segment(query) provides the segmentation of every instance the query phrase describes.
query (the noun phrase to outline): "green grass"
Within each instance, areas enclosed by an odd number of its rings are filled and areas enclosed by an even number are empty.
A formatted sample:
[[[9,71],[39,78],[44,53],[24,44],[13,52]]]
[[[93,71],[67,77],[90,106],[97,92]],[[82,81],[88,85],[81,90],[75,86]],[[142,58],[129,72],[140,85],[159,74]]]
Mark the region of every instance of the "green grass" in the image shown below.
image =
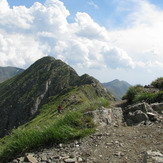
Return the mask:
[[[61,115],[54,121],[50,124],[45,125],[41,127],[37,127],[28,129],[24,128],[21,127],[15,130],[9,135],[0,141],[0,159],[2,162],[13,158],[19,154],[23,154],[28,151],[39,148],[40,147],[62,142],[66,142],[66,141],[83,137],[94,132],[94,126],[91,118],[85,118],[80,112],[76,111],[70,111],[72,112],[68,112],[64,115]]]
[[[48,103],[44,105],[40,111],[37,116],[33,117],[29,122],[23,125],[16,129],[9,135],[0,140],[0,159],[3,163],[8,159],[16,158],[19,154],[23,154],[32,150],[37,150],[39,147],[46,146],[57,143],[64,142],[74,139],[82,138],[94,132],[95,130],[95,125],[93,121],[92,117],[87,116],[83,116],[83,113],[94,110],[102,106],[106,107],[109,106],[109,101],[102,97],[96,97],[95,93],[91,86],[85,86],[84,88],[82,87],[75,88],[71,87],[67,90],[65,90],[56,96],[50,97]],[[62,104],[62,114],[59,115],[57,112],[57,108],[58,104]],[[92,98],[93,100],[89,100],[88,98]],[[87,92],[90,92],[88,97]]]
[[[143,93],[139,94],[134,97],[133,102],[144,102],[142,101],[149,103],[159,102],[163,101],[163,91],[161,91],[157,93]]]
[[[149,91],[144,89],[144,87],[140,85],[138,85],[130,87],[126,94],[122,99],[126,99],[129,103],[144,102],[151,103],[158,102],[162,102],[163,100],[163,93],[162,89],[161,89],[157,92],[153,92],[149,90]],[[155,86],[155,88],[162,88],[162,84],[163,78],[159,78],[155,81],[151,83],[154,83],[151,85]]]
[[[154,81],[150,84],[152,85],[156,88],[163,90],[163,77],[159,77],[161,78],[158,78]]]
[[[121,98],[124,100],[125,99],[130,103],[134,102],[134,98],[138,95],[143,92],[143,86],[139,85],[135,85],[137,86],[131,86],[128,90],[126,94],[127,95],[125,95]]]

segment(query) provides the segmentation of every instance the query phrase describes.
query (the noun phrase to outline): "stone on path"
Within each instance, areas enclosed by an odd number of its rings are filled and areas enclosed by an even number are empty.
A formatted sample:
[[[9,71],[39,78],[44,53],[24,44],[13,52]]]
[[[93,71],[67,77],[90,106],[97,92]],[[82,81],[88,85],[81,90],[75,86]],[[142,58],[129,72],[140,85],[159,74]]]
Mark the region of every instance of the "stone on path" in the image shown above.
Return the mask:
[[[153,151],[153,152],[149,150],[149,151],[146,152],[144,159],[144,163],[163,163],[163,153],[162,155],[159,151],[155,152],[157,151]]]
[[[33,154],[28,154],[25,158],[24,160],[25,162],[38,163],[37,159],[34,157],[33,158]]]
[[[75,163],[77,161],[75,159],[69,158],[67,159],[65,159],[64,162],[67,163]]]

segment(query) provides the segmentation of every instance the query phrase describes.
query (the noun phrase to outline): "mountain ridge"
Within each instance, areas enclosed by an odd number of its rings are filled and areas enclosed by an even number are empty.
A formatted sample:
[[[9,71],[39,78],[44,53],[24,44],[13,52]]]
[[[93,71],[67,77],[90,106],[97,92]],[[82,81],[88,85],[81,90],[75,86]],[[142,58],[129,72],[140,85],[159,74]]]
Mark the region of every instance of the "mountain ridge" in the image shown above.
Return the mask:
[[[10,161],[14,162],[20,160],[30,162],[31,158],[39,162],[41,160],[45,162],[51,161],[76,162],[106,162],[110,161],[117,162],[144,162],[148,162],[146,154],[151,149],[158,150],[161,159],[162,155],[159,151],[162,151],[162,134],[161,125],[163,124],[162,109],[163,103],[162,98],[163,78],[159,78],[150,85],[140,89],[147,92],[144,93],[149,93],[154,90],[160,89],[161,103],[155,103],[150,105],[146,102],[149,102],[149,96],[143,96],[148,98],[145,102],[143,102],[130,105],[126,101],[116,101],[102,84],[97,80],[86,74],[79,76],[71,67],[59,60],[47,57],[39,60],[24,72],[0,84],[0,91],[4,90],[0,96],[0,109],[5,102],[3,113],[3,118],[0,114],[0,123],[3,127],[2,118],[4,121],[8,120],[7,128],[13,121],[10,115],[19,116],[19,120],[26,110],[30,115],[25,123],[19,124],[13,128],[11,133],[0,140],[0,158],[1,162],[5,162]],[[17,108],[19,112],[14,112],[14,114],[9,115],[15,108],[10,108],[11,104],[17,103],[17,99],[22,104],[26,104],[28,107]],[[129,98],[134,93],[133,88],[136,90],[137,86],[129,88]],[[24,94],[14,94],[14,88],[19,88],[20,92],[24,91]],[[60,115],[57,111],[57,106],[61,104],[63,109]],[[155,102],[158,102],[156,96],[154,95]],[[37,105],[38,107],[35,111],[34,106]],[[142,93],[139,88],[137,93]],[[148,133],[152,133],[149,138]],[[5,98],[7,94],[7,101]],[[131,125],[129,128],[127,125]],[[86,136],[88,137],[81,139]],[[160,92],[155,92],[156,94]]]
[[[79,87],[89,85],[89,89],[96,90],[94,95],[84,90],[86,95],[89,100],[93,99],[97,96],[106,98],[110,100],[114,100],[114,99],[107,89],[105,89],[99,81],[90,76],[86,74],[79,77],[75,70],[65,63],[60,60],[57,60],[52,57],[44,57],[40,59],[33,64],[27,69],[21,73],[6,81],[0,84],[0,113],[1,111],[0,120],[0,136],[3,137],[6,133],[14,128],[27,122],[34,116],[37,114],[42,105],[46,103],[49,97],[58,95],[70,87]]]

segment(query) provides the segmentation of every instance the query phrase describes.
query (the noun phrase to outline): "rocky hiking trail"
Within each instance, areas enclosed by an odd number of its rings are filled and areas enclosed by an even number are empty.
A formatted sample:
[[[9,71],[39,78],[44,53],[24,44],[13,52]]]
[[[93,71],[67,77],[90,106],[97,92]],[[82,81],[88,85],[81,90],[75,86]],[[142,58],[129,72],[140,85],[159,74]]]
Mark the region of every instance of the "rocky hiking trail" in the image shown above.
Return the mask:
[[[95,133],[83,139],[73,141],[44,149],[41,149],[35,152],[27,154],[23,157],[18,158],[12,161],[13,163],[24,162],[30,162],[34,163],[38,162],[49,163],[76,163],[80,162],[93,163],[153,163],[162,163],[163,161],[163,114],[159,114],[159,119],[154,122],[149,121],[145,126],[143,121],[137,125],[133,126],[127,126],[123,118],[123,114],[122,107],[125,103],[124,101],[111,104],[109,108],[101,108],[95,111],[86,113],[94,117],[95,122],[98,126]],[[144,103],[142,106],[146,106]]]

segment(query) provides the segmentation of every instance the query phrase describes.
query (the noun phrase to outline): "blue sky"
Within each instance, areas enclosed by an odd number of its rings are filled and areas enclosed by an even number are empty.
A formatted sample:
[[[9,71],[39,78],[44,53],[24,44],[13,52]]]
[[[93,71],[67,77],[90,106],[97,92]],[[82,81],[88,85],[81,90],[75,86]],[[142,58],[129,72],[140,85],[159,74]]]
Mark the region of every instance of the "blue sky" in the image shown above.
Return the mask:
[[[112,1],[113,0],[107,1],[109,0],[103,0],[102,2],[99,0],[92,1],[90,0],[62,0],[62,1],[66,7],[70,12],[72,14],[68,17],[68,21],[73,22],[76,14],[78,12],[85,12],[89,14],[93,19],[101,25],[103,25],[108,26],[107,21],[108,18],[114,16],[116,16],[117,17],[115,21],[117,22],[115,23],[119,22],[118,19],[119,19],[118,17],[115,12],[116,9],[115,8],[116,2]],[[10,6],[11,7],[15,6],[24,5],[29,8],[30,7],[35,3],[33,2],[39,2],[43,4],[44,4],[46,0],[13,0],[8,0],[8,2]]]
[[[87,73],[93,76],[102,82],[107,82],[116,79],[124,80],[134,85],[137,84],[148,84],[157,78],[162,76],[163,70],[163,48],[162,44],[163,40],[163,0],[80,0],[7,0],[0,0],[0,54],[1,58],[0,62],[0,66],[14,66],[24,68],[28,67],[39,58],[49,55],[62,60],[74,68],[78,73],[80,75]]]
[[[71,15],[67,18],[69,22],[73,22],[76,14],[78,12],[85,12],[89,14],[94,20],[95,21],[101,25],[106,27],[107,28],[119,27],[119,25],[123,25],[123,21],[124,17],[131,11],[126,10],[119,12],[115,11],[117,10],[117,5],[120,3],[116,0],[102,0],[104,1],[97,0],[91,1],[93,0],[62,0],[62,1],[68,10],[70,11]],[[30,7],[35,3],[33,2],[39,2],[43,4],[44,4],[46,0],[13,0],[8,0],[10,7],[22,5],[24,5],[29,8]],[[110,26],[109,22],[110,18],[112,22],[113,23],[111,27]],[[156,2],[159,6],[161,3]],[[129,3],[127,7],[130,7],[130,3]],[[123,3],[124,6],[127,3]]]
[[[123,22],[124,18],[132,11],[132,8],[134,4],[134,3],[128,1],[130,0],[101,0],[62,0],[62,1],[71,14],[68,18],[68,21],[74,21],[75,16],[77,12],[85,12],[89,14],[93,19],[101,25],[107,27],[105,28],[110,28],[110,24],[107,22],[111,19],[113,24],[111,28],[115,27],[119,28],[119,27],[124,25]],[[22,5],[24,5],[28,8],[32,6],[35,2],[39,2],[43,4],[44,4],[46,0],[13,0],[8,0],[10,7]],[[157,6],[160,8],[163,8],[163,1],[161,0],[148,0],[148,2]],[[125,7],[127,8],[120,12],[117,11],[117,7],[118,5],[122,5],[121,7],[125,8]],[[142,0],[138,0],[140,1]]]

